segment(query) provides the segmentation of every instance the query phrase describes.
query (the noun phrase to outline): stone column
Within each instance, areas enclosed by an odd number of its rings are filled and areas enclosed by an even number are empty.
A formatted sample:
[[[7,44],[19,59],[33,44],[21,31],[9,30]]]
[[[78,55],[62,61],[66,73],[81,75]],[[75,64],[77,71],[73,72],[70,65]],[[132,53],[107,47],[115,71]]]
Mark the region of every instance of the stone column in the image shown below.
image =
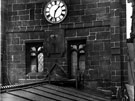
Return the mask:
[[[126,29],[125,31],[126,25],[126,20],[125,16],[122,16],[126,13],[124,9],[125,9],[125,1],[123,0],[124,1],[118,0],[111,0],[111,53],[112,55],[111,62],[112,82],[112,86],[121,86],[125,81],[127,77],[126,71],[127,73],[127,69],[128,65],[127,67],[126,52],[125,52],[126,50],[126,46],[123,45],[126,43]]]

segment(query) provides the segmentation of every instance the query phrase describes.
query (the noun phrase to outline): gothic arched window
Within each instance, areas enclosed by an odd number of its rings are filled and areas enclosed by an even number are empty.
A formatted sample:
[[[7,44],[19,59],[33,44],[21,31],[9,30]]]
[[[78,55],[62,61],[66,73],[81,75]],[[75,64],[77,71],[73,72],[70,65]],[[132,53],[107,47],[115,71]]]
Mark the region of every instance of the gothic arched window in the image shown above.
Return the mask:
[[[26,73],[33,72],[43,72],[44,70],[44,59],[43,46],[43,42],[28,42],[30,43],[26,43]]]

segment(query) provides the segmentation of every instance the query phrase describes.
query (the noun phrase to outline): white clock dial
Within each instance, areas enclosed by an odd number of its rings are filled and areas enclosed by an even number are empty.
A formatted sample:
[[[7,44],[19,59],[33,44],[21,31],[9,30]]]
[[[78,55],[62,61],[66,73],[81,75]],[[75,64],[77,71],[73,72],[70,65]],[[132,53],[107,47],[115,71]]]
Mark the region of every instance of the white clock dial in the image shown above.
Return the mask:
[[[44,9],[44,13],[46,20],[50,22],[51,23],[58,23],[62,22],[65,18],[67,14],[67,7],[65,3],[63,1],[59,0],[50,0],[52,1],[48,2]]]

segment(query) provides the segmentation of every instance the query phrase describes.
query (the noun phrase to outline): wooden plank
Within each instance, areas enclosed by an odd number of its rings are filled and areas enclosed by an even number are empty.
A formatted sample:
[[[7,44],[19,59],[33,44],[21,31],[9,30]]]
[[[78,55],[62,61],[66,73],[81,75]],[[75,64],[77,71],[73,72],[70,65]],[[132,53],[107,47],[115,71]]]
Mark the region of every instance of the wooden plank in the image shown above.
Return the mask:
[[[88,98],[82,97],[80,99],[80,97],[72,95],[72,94],[61,92],[57,90],[53,90],[48,88],[40,87],[35,87],[35,89],[38,89],[45,92],[52,93],[53,95],[53,93],[64,97],[71,100],[82,101],[91,101],[93,100],[89,100],[89,98],[87,99]]]
[[[17,96],[23,97],[27,99],[31,99],[33,101],[54,101],[56,100],[49,99],[45,97],[41,96],[31,93],[20,90],[18,91],[13,91],[9,93],[12,94],[13,94]]]
[[[63,91],[63,92],[72,94],[78,96],[83,96],[87,98],[89,98],[93,101],[100,101],[98,100],[103,101],[109,101],[109,99],[104,99],[106,98],[99,97],[95,95],[90,94],[83,92],[82,92],[78,90],[76,90],[72,88],[61,87],[52,85],[43,85],[43,87],[47,87],[53,89]]]
[[[30,101],[25,99],[12,95],[7,93],[3,93],[2,95],[1,93],[0,99],[3,99],[1,100],[0,101]]]
[[[83,95],[79,93],[79,91],[74,92],[72,91],[67,90],[62,87],[55,86],[53,85],[54,86],[50,85],[52,86],[48,85],[43,85],[43,87],[46,87],[51,89],[60,91],[64,93],[70,94],[70,95],[83,98],[87,99],[91,101],[99,101],[95,99],[94,100],[91,96],[90,98],[90,95]]]
[[[32,93],[34,93],[39,94],[43,96],[48,96],[46,97],[54,98],[58,101],[73,101],[68,99],[67,99],[61,96],[57,96],[57,95],[44,92],[36,89],[31,88],[24,90]]]
[[[81,91],[70,88],[62,88],[68,91],[73,92],[77,94],[83,95],[89,97],[93,98],[94,100],[95,101],[110,101],[110,100],[96,95],[94,94],[90,94],[82,91],[81,93]]]

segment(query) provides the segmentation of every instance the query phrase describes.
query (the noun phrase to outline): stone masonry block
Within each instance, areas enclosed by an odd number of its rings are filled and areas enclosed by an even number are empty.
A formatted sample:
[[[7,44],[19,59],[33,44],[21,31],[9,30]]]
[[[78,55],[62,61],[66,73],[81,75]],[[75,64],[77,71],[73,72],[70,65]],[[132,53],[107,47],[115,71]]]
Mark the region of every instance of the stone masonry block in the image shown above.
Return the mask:
[[[18,21],[19,20],[19,16],[12,16],[10,20],[13,21]]]
[[[19,9],[18,14],[19,15],[25,15],[29,14],[29,10],[22,10],[20,11]]]
[[[110,6],[109,6],[107,7],[106,8],[106,14],[110,14]]]
[[[84,27],[92,27],[92,22],[88,23],[84,23]]]
[[[94,26],[102,26],[103,22],[104,21],[94,21],[93,24],[94,22]]]
[[[33,3],[29,3],[31,4],[27,4],[26,8],[29,9],[34,9],[36,5]]]
[[[31,20],[30,22],[29,20],[29,25],[32,26],[36,25],[37,26],[41,25],[40,24],[40,20]]]
[[[89,40],[95,40],[96,38],[96,36],[95,35],[91,35],[90,37],[89,35]]]
[[[106,20],[110,20],[110,15],[108,14],[97,14],[97,18],[96,19],[101,21]]]
[[[112,17],[111,20],[111,26],[119,26],[120,24],[120,18],[118,17]]]
[[[21,39],[17,38],[12,38],[12,44],[19,44],[19,40]]]
[[[83,23],[75,23],[75,28],[83,28]]]
[[[111,5],[111,9],[116,9],[121,7],[120,4],[121,3],[116,2],[112,2]]]
[[[84,10],[78,10],[76,11],[69,11],[69,16],[75,16],[80,15],[84,15]]]
[[[106,39],[110,39],[110,32],[99,32],[97,35],[97,39],[104,39],[102,40]]]
[[[13,10],[24,10],[26,8],[25,4],[14,4],[13,6]]]
[[[121,71],[120,70],[116,70],[116,75],[120,75],[119,76],[121,75]]]
[[[91,65],[97,66],[101,63],[99,61],[91,61]]]
[[[15,4],[16,2],[16,0],[8,0],[8,3],[11,4]]]
[[[34,16],[35,18],[34,13],[35,10],[34,9],[30,9],[30,20],[34,20]]]
[[[83,22],[90,22],[94,20],[96,20],[96,15],[84,15],[86,16],[82,16],[81,19]]]
[[[77,36],[88,36],[89,34],[89,28],[84,28],[86,29],[77,29]]]
[[[27,27],[27,31],[34,31],[34,26],[30,27]]]
[[[38,39],[39,37],[39,36],[38,32],[35,32],[30,34],[30,39]]]
[[[115,82],[120,82],[121,80],[121,76],[119,75],[115,76],[112,76],[112,81]]]
[[[26,28],[28,27],[20,27],[20,31],[26,31]]]
[[[70,4],[73,5],[80,4],[80,1],[82,0],[70,0]]]
[[[20,31],[20,27],[18,26],[19,27],[15,26],[13,29],[13,31],[18,32]]]
[[[106,32],[106,28],[108,27],[93,27],[95,28],[90,28],[90,32],[97,32],[95,33],[100,32]]]
[[[115,15],[116,16],[120,16],[121,11],[119,10],[121,9],[117,9],[114,11]]]
[[[112,0],[99,0],[99,3],[110,2]]]
[[[80,22],[81,20],[82,19],[78,16],[72,16],[74,17],[70,17],[70,22]]]
[[[8,16],[13,16],[17,15],[17,11],[12,11],[14,12],[8,12]]]
[[[10,4],[7,5],[8,9],[8,12],[13,11],[13,6]]]
[[[107,2],[103,3],[98,3],[98,7],[103,7],[110,6],[110,2]]]
[[[35,26],[35,31],[40,31],[41,30],[41,26]]]
[[[104,20],[103,23],[104,26],[109,25],[110,25],[110,20]]]
[[[96,3],[100,0],[82,0],[82,4],[95,3]]]
[[[111,50],[110,47],[111,49],[110,41],[106,41],[108,42],[104,42],[104,50],[109,50],[107,51]]]
[[[114,70],[120,70],[120,66],[121,66],[120,62],[111,62],[111,69]]]
[[[97,42],[99,43],[94,43],[94,51],[103,51],[103,43],[101,42]]]
[[[20,55],[10,55],[13,56],[13,62],[18,63],[20,62]]]
[[[85,9],[88,7],[85,5],[74,5],[73,7],[72,5],[72,10],[75,10],[73,11]]]
[[[36,8],[42,8],[43,7],[43,3],[36,3]]]
[[[41,14],[42,13],[42,9],[38,8],[39,9],[35,9],[35,13],[37,14]]]
[[[76,30],[66,30],[66,32],[65,36],[68,37],[72,37],[76,36]]]
[[[121,40],[120,39],[120,34],[114,34],[112,35],[111,36],[111,41],[113,42]]]
[[[35,19],[39,20],[37,19],[42,19],[43,18],[43,14],[37,14],[35,15]]]
[[[13,51],[16,52],[22,52],[23,50],[22,45],[14,45],[13,47]]]
[[[93,8],[85,10],[85,14],[87,15],[91,14],[95,14],[106,13],[106,7],[100,7],[98,8]]]
[[[29,15],[22,15],[24,16],[20,16],[20,20],[29,20],[29,18],[30,20]]]
[[[16,3],[19,4],[25,4],[30,2],[30,0],[16,0]]]
[[[96,8],[97,6],[97,4],[95,3],[91,3],[86,6],[89,8]]]
[[[111,48],[111,54],[115,55],[119,55],[120,53],[120,48]]]

